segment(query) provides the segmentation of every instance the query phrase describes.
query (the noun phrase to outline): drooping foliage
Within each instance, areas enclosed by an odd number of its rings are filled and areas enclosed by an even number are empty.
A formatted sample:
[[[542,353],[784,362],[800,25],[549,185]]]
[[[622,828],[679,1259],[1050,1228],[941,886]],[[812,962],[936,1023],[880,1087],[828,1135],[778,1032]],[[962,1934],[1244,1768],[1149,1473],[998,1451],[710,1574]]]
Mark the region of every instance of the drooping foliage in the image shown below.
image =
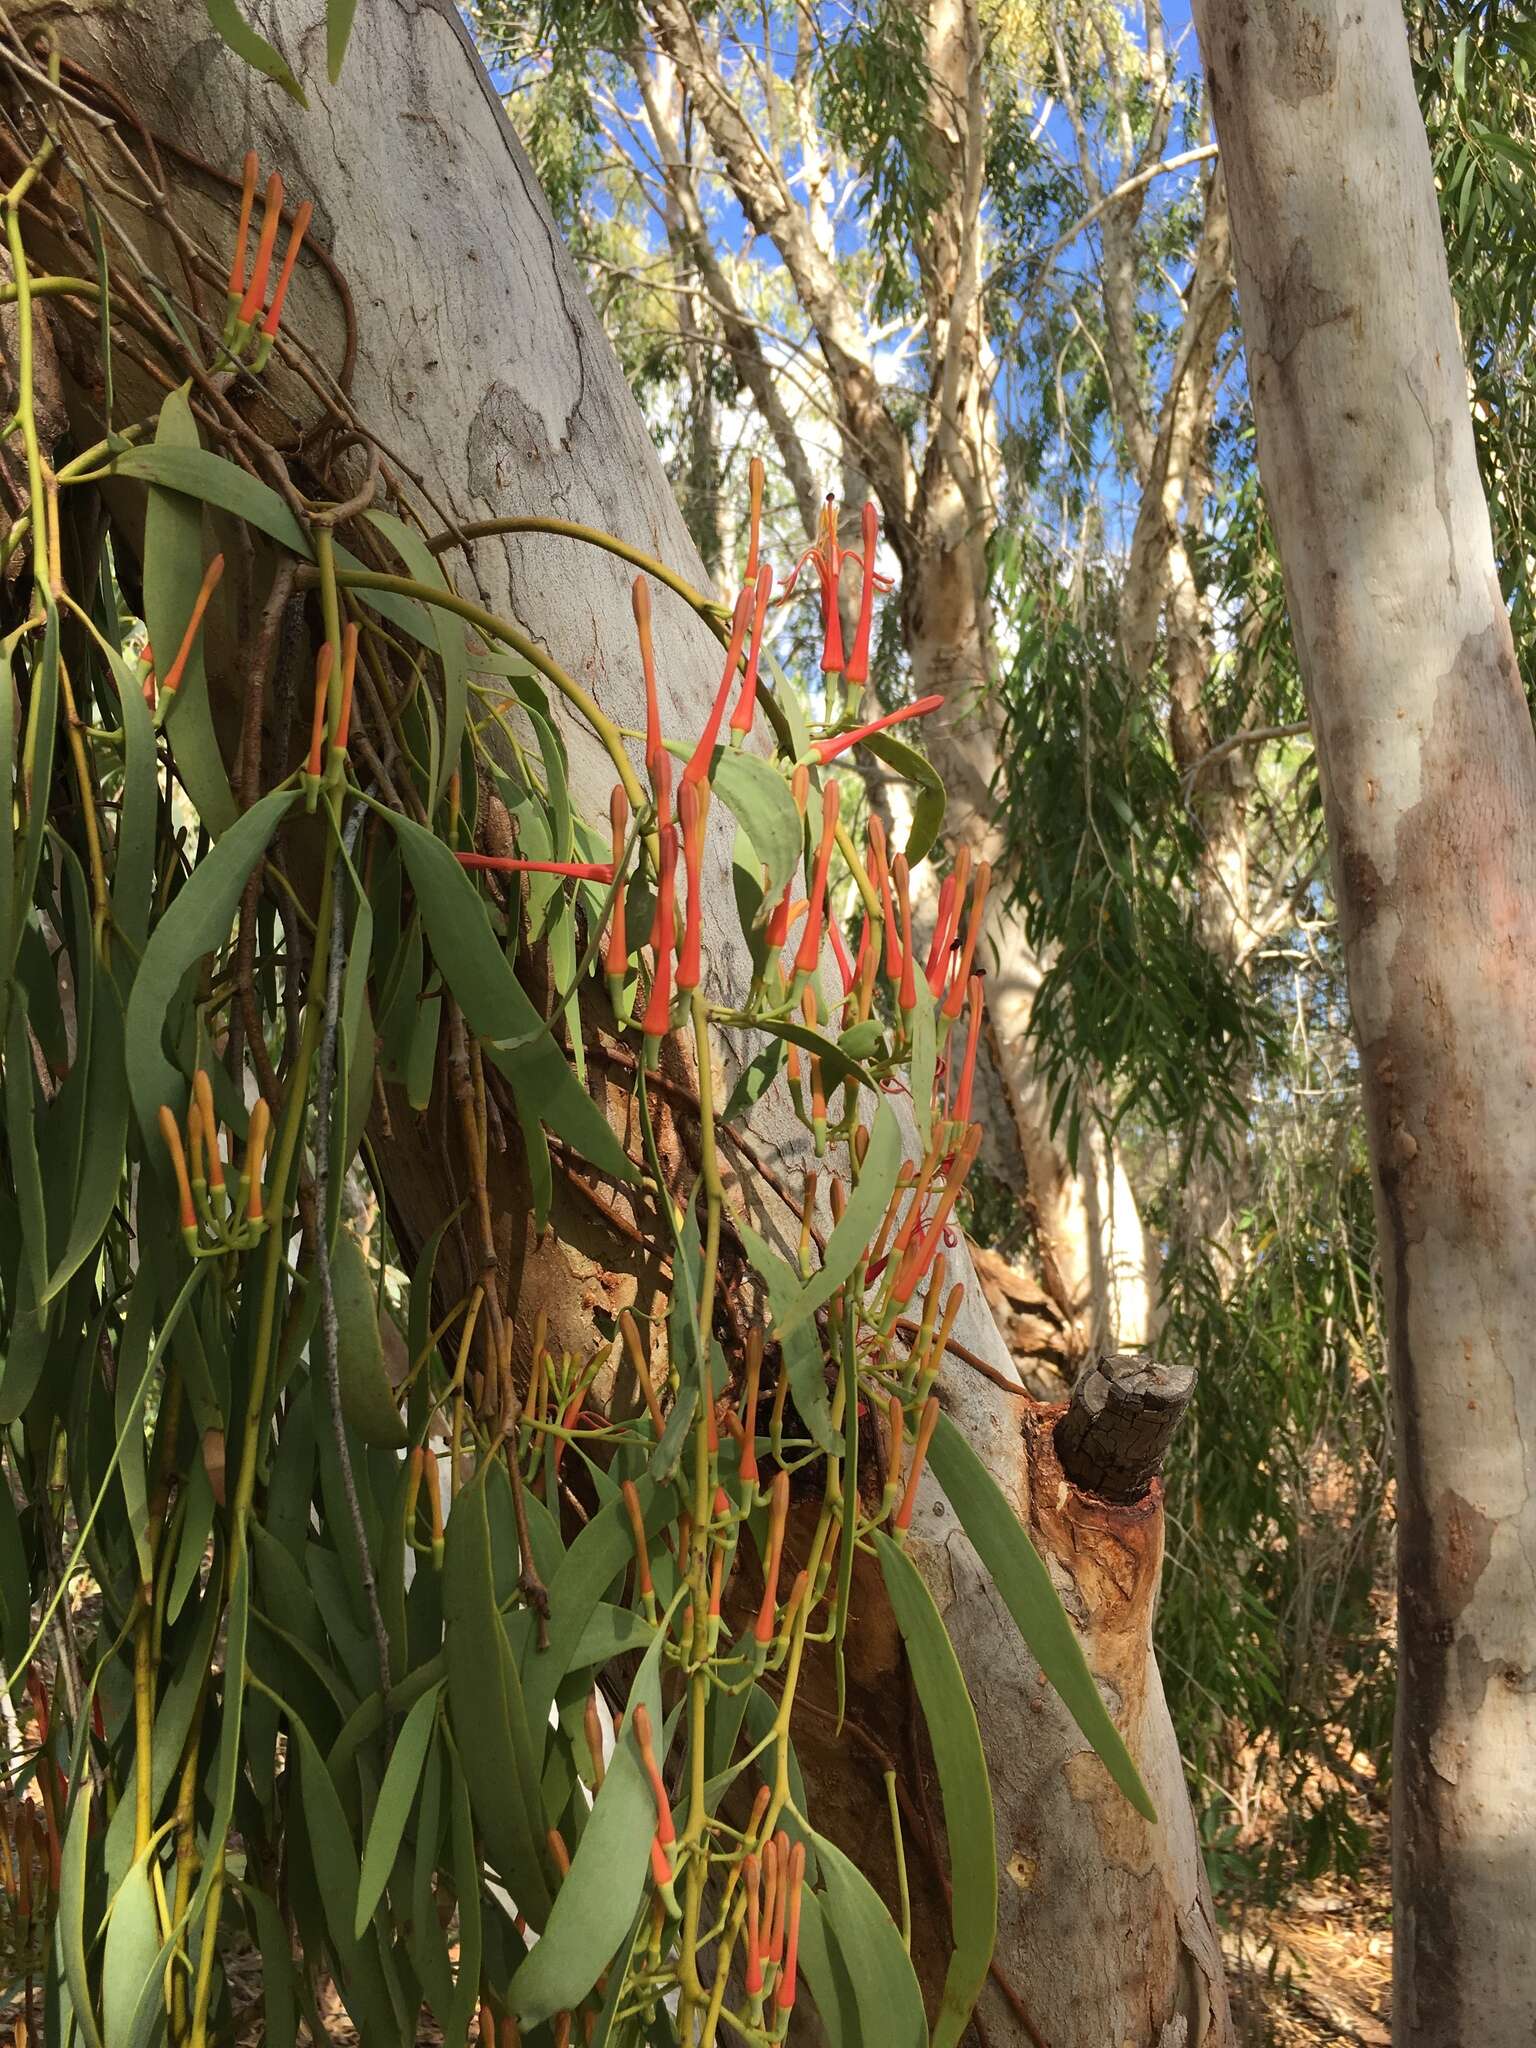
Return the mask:
[[[843,821],[843,776],[868,746],[899,762],[893,722],[821,721],[763,644],[769,571],[728,611],[644,557],[634,594],[649,713],[644,740],[623,734],[558,658],[456,588],[444,565],[455,540],[358,432],[283,314],[292,275],[335,281],[277,173],[225,170],[220,205],[174,226],[177,273],[146,274],[131,236],[97,234],[100,160],[140,169],[145,248],[166,232],[166,205],[112,92],[76,66],[65,95],[10,73],[26,150],[5,196],[20,504],[7,538],[0,748],[11,830],[0,872],[0,1020],[5,1052],[0,1258],[0,1627],[13,1754],[2,1816],[7,1985],[50,2041],[226,2041],[244,2016],[235,1954],[260,1953],[263,2040],[292,2041],[326,1973],[368,2044],[414,2042],[423,2006],[452,2043],[516,2026],[530,2043],[669,2038],[673,2021],[780,2039],[800,1999],[843,2041],[957,2043],[989,1966],[998,1884],[986,1764],[954,1650],[903,1542],[927,1471],[984,1557],[1002,1601],[1127,1799],[1151,1810],[1038,1557],[934,1393],[953,1364],[945,1253],[978,1134],[969,1114],[983,993],[972,955],[982,876],[950,894],[953,940],[918,951],[908,891],[922,839],[860,849]],[[802,1676],[819,1665],[840,1699],[855,1572],[885,1589],[925,1716],[946,1836],[954,1940],[931,2030],[893,1901],[819,1831],[794,1754]],[[487,1188],[509,1161],[535,1252],[562,1187],[578,1187],[669,1281],[656,1317],[613,1316],[581,1356],[522,1310]],[[649,591],[662,582],[727,650],[703,735],[664,732],[651,671]],[[811,1162],[774,1242],[728,1188],[743,1164],[775,1188],[742,1117],[771,1088],[801,1120]],[[728,817],[748,986],[709,997],[703,834]],[[431,1128],[445,1194],[429,1228],[409,1227],[383,1162],[397,1124]],[[608,754],[616,781],[606,820],[579,814],[565,736],[580,730]],[[602,550],[620,544],[531,514],[504,523]],[[839,567],[820,563],[828,636]],[[851,564],[875,591],[873,533]],[[910,1097],[915,1161],[893,1103]]]

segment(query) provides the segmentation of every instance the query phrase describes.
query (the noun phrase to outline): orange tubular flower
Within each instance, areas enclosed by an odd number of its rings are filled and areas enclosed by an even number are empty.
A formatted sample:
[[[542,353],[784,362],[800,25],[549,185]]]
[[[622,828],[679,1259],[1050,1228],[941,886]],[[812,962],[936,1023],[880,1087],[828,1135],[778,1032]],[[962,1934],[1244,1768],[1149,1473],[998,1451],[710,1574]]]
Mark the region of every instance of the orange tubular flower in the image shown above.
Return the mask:
[[[223,1167],[219,1149],[218,1124],[209,1077],[205,1069],[200,1068],[195,1072],[193,1084],[194,1105],[198,1111],[207,1149],[207,1181],[213,1191],[223,1194],[225,1185]]]
[[[838,819],[840,796],[837,784],[829,781],[823,792],[822,831],[815,867],[805,929],[795,963],[796,973],[813,973],[818,961],[822,937],[827,879]]]
[[[766,943],[769,951],[776,954],[787,941],[791,918],[793,881],[793,876],[786,884],[782,897],[771,914],[767,928]]]
[[[654,788],[656,777],[655,761],[666,756],[661,731],[651,621],[651,601],[647,578],[642,574],[636,576],[632,589],[632,602],[643,668],[646,702],[646,738],[644,762]]]
[[[968,1129],[954,1160],[933,1218],[924,1232],[913,1238],[904,1256],[892,1290],[892,1298],[898,1307],[904,1307],[933,1262],[947,1222],[979,1150],[981,1135],[980,1126],[973,1124]]]
[[[924,1406],[917,1431],[913,1459],[902,1500],[893,1524],[897,1531],[904,1532],[909,1528],[915,1507],[918,1484],[939,1414],[939,1403],[936,1396],[930,1395]]]
[[[773,582],[773,570],[765,562],[758,573],[755,587],[756,593],[744,680],[740,697],[729,728],[745,737],[750,731],[754,722],[759,669],[766,615]]]
[[[183,1233],[196,1232],[197,1223],[179,1125],[169,1106],[161,1105],[157,1115],[160,1131],[169,1153],[178,1189],[180,1227]]]
[[[162,695],[171,696],[180,684],[192,651],[196,635],[214,591],[220,582],[225,564],[224,556],[221,552],[212,558],[204,574],[176,656],[160,684]]]
[[[857,971],[848,953],[845,941],[838,921],[834,918],[829,921],[829,934],[837,961],[845,996],[851,993],[857,981]]]
[[[866,501],[861,514],[862,538],[862,580],[860,606],[853,648],[846,667],[846,681],[850,684],[862,684],[868,679],[873,603],[876,590],[890,588],[889,579],[880,575],[875,567],[875,555],[878,539],[878,516],[873,501]]]
[[[805,1855],[804,1844],[796,1842],[790,1854],[788,1884],[789,1898],[787,1936],[783,1966],[775,1991],[776,2010],[786,2015],[792,2010],[796,2000],[798,1951]]]
[[[642,1026],[645,1037],[660,1038],[670,1028],[671,978],[675,923],[676,830],[669,824],[660,835],[660,869],[656,917],[652,938],[655,962],[651,991]]]
[[[630,1523],[636,1558],[637,1590],[643,1599],[653,1598],[654,1590],[642,1510],[634,1483],[626,1479],[622,1485],[622,1495]]]
[[[650,1782],[657,1809],[656,1839],[664,1849],[676,1842],[676,1832],[669,1800],[654,1752],[650,1719],[647,1709],[642,1701],[636,1704],[631,1717],[631,1723],[641,1755],[642,1765]]]
[[[899,1007],[904,1014],[909,1014],[916,1006],[915,972],[915,952],[912,935],[912,923],[908,879],[908,865],[904,855],[897,855],[892,871],[901,920],[901,961],[898,1000]]]
[[[460,865],[468,869],[505,873],[533,872],[544,873],[605,884],[612,883],[615,871],[610,864],[547,860],[493,855],[471,852],[457,852],[454,857]]]
[[[821,596],[824,636],[821,666],[824,673],[840,673],[845,665],[838,600],[840,572],[845,556],[838,542],[836,499],[829,493],[820,514],[816,541],[800,558],[786,583],[780,602],[788,598],[802,569],[809,563],[815,567]]]
[[[864,740],[889,728],[914,718],[927,715],[942,706],[944,699],[940,694],[932,694],[845,733],[824,738],[813,743],[815,753],[823,766]]]
[[[760,1866],[757,1856],[749,1852],[743,1860],[743,1874],[746,1898],[746,1953],[744,1987],[749,1997],[760,1998],[763,1988],[763,1976],[761,1948],[760,1893]]]
[[[731,633],[720,685],[708,719],[693,753],[684,769],[684,781],[698,784],[707,781],[728,697],[740,667],[753,600],[753,592],[745,587],[738,595],[733,613]]]
[[[765,475],[764,463],[760,457],[753,456],[749,464],[749,549],[744,581],[749,586],[755,582],[758,571],[762,500]]]
[[[972,965],[982,925],[991,877],[991,867],[986,861],[977,866],[973,899],[963,949],[956,965],[949,994],[943,1006],[943,1015],[952,1020],[959,1016],[972,975]]]
[[[937,997],[944,983],[944,972],[957,915],[955,875],[951,874],[944,881],[941,887],[934,929],[925,970],[931,993]]]
[[[966,1044],[958,1089],[951,1112],[951,1119],[968,1124],[970,1117],[974,1078],[984,1002],[984,985],[980,976],[972,976],[969,985],[970,1009]]]
[[[764,1647],[773,1640],[777,1610],[777,1592],[789,1500],[789,1483],[787,1474],[781,1471],[776,1474],[772,1485],[769,1530],[769,1553],[765,1577],[764,1591],[754,1629],[755,1640]]]
[[[299,252],[312,218],[312,203],[305,200],[295,213],[282,266],[272,300],[262,324],[261,332],[270,341],[276,338],[284,304]]]
[[[871,865],[881,898],[884,940],[884,971],[886,979],[894,985],[901,979],[901,944],[891,888],[886,839],[883,826],[878,817],[872,816],[869,821],[868,836]]]
[[[702,862],[704,838],[703,817],[697,785],[685,778],[679,793],[679,801],[687,893],[684,934],[678,957],[677,986],[680,993],[689,993],[698,987],[701,976]]]
[[[242,1178],[248,1182],[247,1215],[253,1226],[263,1222],[263,1198],[262,1175],[270,1122],[270,1112],[265,1098],[259,1096],[250,1114],[248,1130],[245,1165]]]
[[[241,206],[238,229],[227,284],[227,294],[232,307],[237,307],[243,296],[249,233],[259,166],[256,151],[247,151],[244,162]]]
[[[316,659],[314,700],[309,754],[306,761],[306,774],[317,777],[322,773],[328,690],[333,660],[331,644],[327,640],[320,648]]]
[[[261,311],[265,298],[271,262],[282,213],[284,188],[280,174],[274,172],[267,182],[262,229],[250,278],[238,311],[238,320],[244,327],[253,324]]]

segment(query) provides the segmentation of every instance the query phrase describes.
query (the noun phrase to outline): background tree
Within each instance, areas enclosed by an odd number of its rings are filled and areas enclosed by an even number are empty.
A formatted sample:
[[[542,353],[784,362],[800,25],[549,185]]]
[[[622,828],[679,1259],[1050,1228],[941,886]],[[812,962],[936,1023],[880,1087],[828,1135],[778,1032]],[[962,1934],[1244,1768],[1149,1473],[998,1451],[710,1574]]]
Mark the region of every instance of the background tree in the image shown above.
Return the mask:
[[[1536,969],[1536,879],[1529,856],[1536,808],[1536,738],[1519,674],[1479,472],[1430,164],[1398,8],[1386,1],[1334,17],[1277,8],[1261,19],[1196,7],[1230,189],[1259,456],[1319,748],[1371,1144],[1397,1420],[1399,1672],[1394,1813],[1395,2037],[1405,2042],[1525,2041],[1536,2019],[1536,1970],[1524,1929],[1533,1886],[1532,1531],[1528,1263],[1510,1254],[1531,1224],[1534,1167],[1524,1120],[1509,1115],[1536,1075],[1531,995]]]

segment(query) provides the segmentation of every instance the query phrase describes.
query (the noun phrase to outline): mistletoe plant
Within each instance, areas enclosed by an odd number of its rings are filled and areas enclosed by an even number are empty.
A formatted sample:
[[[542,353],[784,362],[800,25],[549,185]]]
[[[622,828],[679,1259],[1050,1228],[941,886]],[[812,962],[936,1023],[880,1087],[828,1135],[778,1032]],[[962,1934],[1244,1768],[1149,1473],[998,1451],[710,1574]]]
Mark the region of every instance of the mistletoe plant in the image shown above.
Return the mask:
[[[867,679],[879,540],[871,507],[845,556],[835,506],[803,566],[815,574],[825,625],[822,674],[805,700],[770,647],[774,606],[794,598],[759,554],[760,471],[752,475],[749,561],[729,610],[614,537],[537,515],[432,532],[421,494],[283,318],[310,213],[257,169],[193,167],[229,222],[187,227],[170,204],[161,164],[175,155],[87,74],[42,53],[8,132],[14,430],[25,458],[6,544],[6,686],[0,696],[10,848],[0,865],[0,1640],[10,1720],[0,1853],[10,1989],[49,2042],[145,2048],[233,2039],[253,1993],[241,1954],[258,1953],[268,2043],[322,2033],[317,1986],[331,1980],[369,2048],[415,2040],[424,2007],[446,2041],[769,2043],[810,2003],[832,2039],[886,2048],[930,2039],[900,1899],[887,1901],[821,1831],[795,1757],[799,1688],[809,1661],[835,1669],[840,1703],[856,1570],[881,1583],[906,1643],[948,1833],[953,1950],[930,2038],[952,2048],[989,1968],[996,1915],[995,1843],[986,1769],[970,1699],[928,1588],[903,1548],[925,1472],[942,1487],[1043,1666],[1127,1795],[1148,1810],[1047,1577],[1020,1526],[942,1407],[953,1338],[955,1213],[979,1131],[970,1120],[983,1001],[977,941],[988,877],[949,875],[925,951],[914,936],[910,870],[933,842],[932,803],[892,858],[877,822],[856,838],[837,764],[856,747],[922,761],[874,723],[837,711]],[[633,564],[644,732],[622,731],[550,652],[452,586],[442,559],[485,535],[560,534]],[[653,1321],[624,1312],[587,1356],[561,1348],[499,1253],[491,1168],[519,1158],[535,1232],[549,1226],[557,1175],[578,1182],[671,1285]],[[724,646],[719,691],[701,735],[682,747],[664,732],[649,627],[659,582]],[[746,1113],[769,1089],[806,1125],[815,1161],[777,1245],[729,1197],[722,1146],[777,1186]],[[462,1197],[407,1234],[378,1150],[391,1120],[438,1109],[452,1134]],[[730,1006],[706,997],[705,831],[733,818],[749,989]],[[578,814],[564,736],[583,725],[612,760],[606,820]],[[846,650],[837,606],[846,561],[861,579]],[[593,1096],[590,1068],[621,1076],[622,1114]]]

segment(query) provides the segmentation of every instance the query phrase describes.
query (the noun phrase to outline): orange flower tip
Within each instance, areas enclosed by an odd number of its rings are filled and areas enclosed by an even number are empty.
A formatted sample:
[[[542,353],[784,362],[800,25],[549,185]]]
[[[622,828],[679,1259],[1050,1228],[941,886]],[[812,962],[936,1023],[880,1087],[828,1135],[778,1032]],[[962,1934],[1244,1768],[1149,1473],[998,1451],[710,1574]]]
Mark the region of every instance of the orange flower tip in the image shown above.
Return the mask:
[[[295,269],[297,258],[312,217],[312,203],[306,200],[296,211],[283,263],[270,307],[262,324],[262,332],[269,342],[276,337],[290,283]]]
[[[611,831],[613,835],[614,859],[618,859],[624,834],[627,828],[629,816],[629,802],[623,783],[616,783],[611,793],[609,806]]]
[[[272,256],[281,219],[283,196],[283,182],[279,173],[274,172],[267,183],[262,230],[250,278],[238,312],[239,323],[246,326],[253,325],[264,303]]]

